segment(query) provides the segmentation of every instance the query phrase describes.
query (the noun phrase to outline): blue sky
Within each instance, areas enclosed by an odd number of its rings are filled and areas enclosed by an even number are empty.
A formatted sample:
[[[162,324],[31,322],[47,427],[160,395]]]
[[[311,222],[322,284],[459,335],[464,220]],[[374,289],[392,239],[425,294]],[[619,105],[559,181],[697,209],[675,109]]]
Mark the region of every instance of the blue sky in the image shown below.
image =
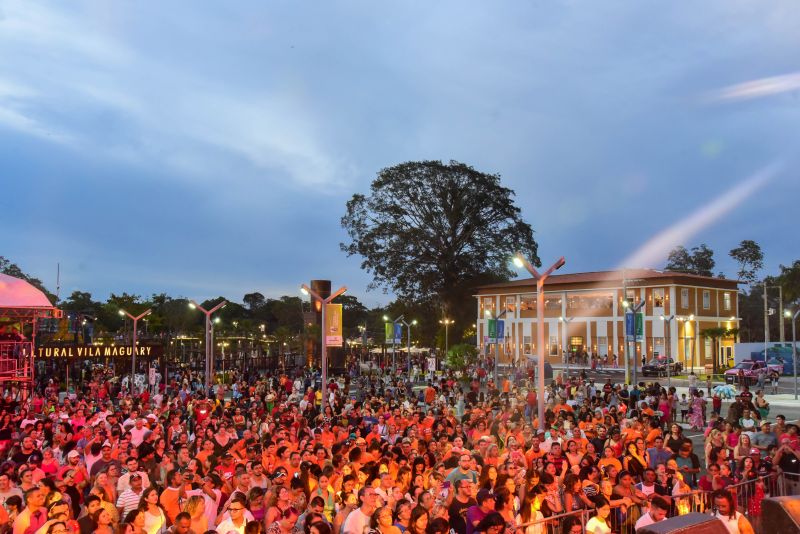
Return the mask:
[[[797,258],[796,204],[800,189],[796,157],[800,140],[800,89],[736,93],[742,83],[800,72],[800,7],[795,1],[615,2],[287,2],[30,2],[7,0],[0,3],[0,166],[2,177],[3,254],[54,288],[57,261],[62,265],[62,296],[80,288],[105,299],[109,292],[167,293],[195,298],[223,295],[236,299],[255,289],[271,297],[294,292],[300,282],[323,277],[345,285],[369,306],[390,298],[365,289],[370,277],[337,247],[345,237],[338,222],[352,193],[366,191],[377,170],[406,160],[457,159],[486,172],[500,173],[536,232],[543,262],[566,255],[568,272],[614,268],[632,257],[659,268],[669,249],[663,246],[644,260],[635,253],[660,232],[690,219],[700,221],[669,235],[689,246],[706,242],[717,252],[718,269],[735,274],[726,252],[744,238],[761,242],[770,271]],[[777,161],[781,167],[709,216],[697,216],[713,202]]]

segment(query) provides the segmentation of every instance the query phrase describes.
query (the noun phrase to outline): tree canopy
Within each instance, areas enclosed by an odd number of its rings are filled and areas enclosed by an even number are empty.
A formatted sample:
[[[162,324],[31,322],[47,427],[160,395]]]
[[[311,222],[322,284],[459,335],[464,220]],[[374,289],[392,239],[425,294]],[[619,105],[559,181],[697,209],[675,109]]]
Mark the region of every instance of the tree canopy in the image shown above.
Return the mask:
[[[713,276],[713,270],[715,265],[715,261],[713,257],[714,252],[705,243],[699,246],[693,247],[690,252],[683,246],[675,247],[669,254],[665,269],[671,271],[680,272],[705,276]]]
[[[501,185],[499,175],[484,173],[460,162],[422,161],[404,163],[381,170],[371,185],[370,195],[356,194],[348,201],[341,223],[351,240],[340,247],[350,256],[361,256],[361,267],[373,275],[371,287],[394,291],[401,299],[415,302],[435,301],[447,314],[459,306],[460,296],[470,281],[489,277],[506,281],[514,275],[508,259],[517,251],[521,251],[536,265],[540,264],[531,226],[522,219],[520,210],[513,202],[514,192]]]
[[[739,279],[751,285],[757,280],[756,273],[763,268],[763,260],[764,256],[760,246],[755,241],[749,240],[744,240],[740,242],[739,246],[733,249],[729,252],[729,256],[735,260],[739,265],[739,269],[737,275]]]

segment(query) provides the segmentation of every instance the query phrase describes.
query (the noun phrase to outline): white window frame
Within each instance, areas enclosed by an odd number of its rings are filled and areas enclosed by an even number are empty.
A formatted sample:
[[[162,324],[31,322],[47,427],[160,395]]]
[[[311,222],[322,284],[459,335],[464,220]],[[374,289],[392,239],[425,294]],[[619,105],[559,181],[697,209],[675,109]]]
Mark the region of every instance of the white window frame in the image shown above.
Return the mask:
[[[706,310],[711,308],[711,294],[710,290],[703,290],[702,298],[703,302],[702,301],[703,309]]]
[[[665,292],[664,288],[653,288],[653,294],[652,292],[653,302],[653,307],[663,308],[665,300]],[[659,306],[656,302],[657,296],[660,297],[661,302]]]
[[[690,305],[690,301],[689,288],[681,288],[681,308],[689,309]]]
[[[728,311],[730,311],[732,306],[732,302],[731,293],[729,292],[723,292],[723,310]]]

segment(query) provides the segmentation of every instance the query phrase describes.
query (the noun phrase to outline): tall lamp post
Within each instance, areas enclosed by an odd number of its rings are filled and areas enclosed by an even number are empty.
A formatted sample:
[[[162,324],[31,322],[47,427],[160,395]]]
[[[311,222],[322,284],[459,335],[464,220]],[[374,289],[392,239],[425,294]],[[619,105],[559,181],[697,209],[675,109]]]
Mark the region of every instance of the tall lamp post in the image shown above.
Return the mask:
[[[493,373],[495,385],[499,390],[498,373],[498,368],[499,350],[498,346],[499,342],[499,333],[497,330],[497,324],[495,330],[495,340],[494,344],[495,348],[494,353],[494,366]],[[491,311],[487,309],[485,312],[485,316],[489,319],[495,320],[496,321],[501,318],[505,316],[508,310],[506,309],[499,313],[500,314],[493,315]]]
[[[537,333],[538,355],[538,387],[539,393],[538,412],[539,426],[540,430],[545,430],[544,412],[545,397],[544,364],[545,353],[544,342],[544,292],[543,287],[546,279],[556,270],[562,267],[565,263],[565,259],[562,255],[548,270],[541,274],[532,265],[521,253],[517,253],[514,257],[514,264],[518,267],[524,267],[532,276],[536,280],[537,288]]]
[[[570,356],[569,351],[567,345],[567,334],[568,324],[575,318],[560,316],[559,321],[563,324],[562,331],[562,344],[566,358],[566,370],[567,378],[569,378],[570,364]]]
[[[671,387],[671,377],[670,360],[672,359],[671,344],[671,322],[675,319],[675,315],[671,315],[668,317],[662,314],[661,319],[664,323],[666,328],[665,333],[665,346],[667,354],[667,359],[666,363],[668,382],[668,387]]]
[[[797,341],[796,336],[796,324],[798,317],[800,314],[800,308],[792,314],[790,310],[786,310],[784,313],[785,317],[791,318],[792,324],[792,352],[793,364],[794,386],[794,397],[796,401],[798,398],[798,386],[797,363],[797,354],[796,345]],[[766,358],[766,352],[765,354],[765,360]]]
[[[632,340],[629,342],[626,338],[626,352],[628,349],[629,345],[632,341],[633,349],[633,359],[632,363],[633,371],[633,384],[636,385],[637,381],[637,365],[638,357],[636,353],[636,315],[645,305],[645,300],[633,305],[627,300],[623,300],[623,305],[626,314],[630,313],[633,318],[633,331],[631,336]],[[630,369],[630,351],[626,355],[625,370],[626,374],[625,379],[627,384],[631,384]]]
[[[337,297],[344,293],[348,289],[344,286],[326,298],[322,298],[320,295],[305,284],[301,284],[301,292],[306,295],[310,295],[321,303],[321,323],[322,327],[321,340],[321,383],[322,395],[320,413],[324,414],[326,404],[327,390],[327,345],[325,319],[326,315],[325,311],[326,305],[330,303]]]
[[[119,309],[119,315],[126,316],[131,319],[133,323],[132,350],[131,374],[129,391],[133,394],[134,392],[136,361],[137,339],[137,325],[139,320],[152,313],[152,309],[148,309],[140,315],[136,316],[133,315],[123,309]]]
[[[446,336],[445,341],[445,358],[450,347],[449,346],[448,329],[449,325],[454,324],[455,320],[445,318],[445,319],[440,320],[439,323],[445,325]]]
[[[411,367],[411,351],[410,353],[411,347],[410,335],[411,333],[411,326],[418,324],[416,318],[409,323],[404,318],[404,314],[391,321],[393,326],[398,323],[402,323],[407,329],[407,369],[410,377]],[[383,320],[388,322],[390,318],[386,315],[384,315]],[[393,343],[393,365],[396,365],[394,360],[395,356],[394,347]]]
[[[215,306],[207,310],[200,305],[195,300],[190,300],[189,306],[193,309],[197,309],[206,315],[205,326],[205,332],[206,336],[205,343],[205,389],[207,393],[211,385],[213,370],[213,331],[212,314],[226,306],[228,302],[223,300]]]

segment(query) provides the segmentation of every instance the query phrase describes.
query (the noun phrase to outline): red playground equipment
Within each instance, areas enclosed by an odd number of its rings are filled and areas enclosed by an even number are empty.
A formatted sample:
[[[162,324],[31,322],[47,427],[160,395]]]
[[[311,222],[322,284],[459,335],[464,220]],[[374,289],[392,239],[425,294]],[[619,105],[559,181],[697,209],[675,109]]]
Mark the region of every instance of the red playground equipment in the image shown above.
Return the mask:
[[[62,312],[52,305],[44,293],[26,281],[0,273],[0,392],[15,388],[25,399],[34,386],[34,355],[35,337],[37,330],[37,319],[61,318]],[[24,335],[29,332],[29,339]]]

